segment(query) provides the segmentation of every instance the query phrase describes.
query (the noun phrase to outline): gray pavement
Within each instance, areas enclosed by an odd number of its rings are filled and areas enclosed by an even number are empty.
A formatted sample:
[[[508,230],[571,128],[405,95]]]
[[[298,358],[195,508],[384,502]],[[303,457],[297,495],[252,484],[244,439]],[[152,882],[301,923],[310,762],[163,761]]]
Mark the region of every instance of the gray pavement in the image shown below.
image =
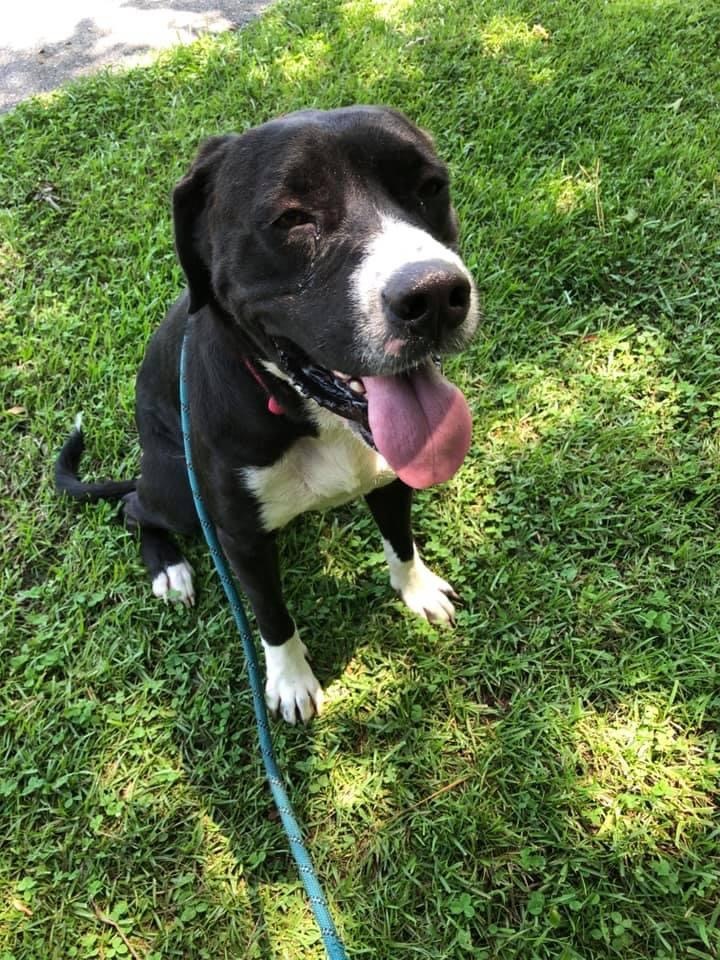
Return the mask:
[[[153,51],[181,43],[188,43],[205,33],[237,28],[251,19],[269,4],[270,0],[4,0],[0,14],[0,112],[6,111],[28,96],[53,90],[72,79],[107,65],[129,66],[148,61]]]

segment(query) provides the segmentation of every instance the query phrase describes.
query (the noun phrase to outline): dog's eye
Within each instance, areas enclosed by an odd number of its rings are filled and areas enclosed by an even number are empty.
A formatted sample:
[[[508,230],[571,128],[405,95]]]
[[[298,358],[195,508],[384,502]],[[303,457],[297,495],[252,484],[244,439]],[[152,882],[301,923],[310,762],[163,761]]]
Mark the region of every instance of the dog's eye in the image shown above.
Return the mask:
[[[426,202],[435,197],[443,191],[447,185],[446,181],[438,177],[430,177],[421,183],[417,189],[417,196],[422,202]]]
[[[299,208],[288,208],[274,220],[273,225],[284,230],[289,230],[295,227],[310,224],[314,224],[314,218],[307,212]]]

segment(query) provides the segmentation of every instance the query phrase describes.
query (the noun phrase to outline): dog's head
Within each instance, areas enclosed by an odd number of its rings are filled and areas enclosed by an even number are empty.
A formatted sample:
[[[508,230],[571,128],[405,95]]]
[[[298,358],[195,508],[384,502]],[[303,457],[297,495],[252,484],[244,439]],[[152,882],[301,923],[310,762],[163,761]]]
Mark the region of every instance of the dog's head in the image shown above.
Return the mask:
[[[470,274],[456,252],[457,220],[450,202],[447,169],[437,156],[431,138],[396,110],[374,107],[353,107],[327,111],[305,110],[276,119],[237,136],[214,137],[204,144],[189,174],[175,187],[174,210],[177,251],[189,284],[191,311],[210,305],[242,328],[257,356],[277,364],[305,394],[342,413],[367,402],[372,440],[400,475],[416,487],[434,481],[449,468],[426,472],[405,465],[418,462],[419,448],[427,447],[422,461],[439,460],[441,442],[459,452],[460,436],[448,421],[464,420],[462,444],[469,442],[469,419],[450,387],[435,370],[431,357],[463,348],[474,333],[478,317],[477,293]]]

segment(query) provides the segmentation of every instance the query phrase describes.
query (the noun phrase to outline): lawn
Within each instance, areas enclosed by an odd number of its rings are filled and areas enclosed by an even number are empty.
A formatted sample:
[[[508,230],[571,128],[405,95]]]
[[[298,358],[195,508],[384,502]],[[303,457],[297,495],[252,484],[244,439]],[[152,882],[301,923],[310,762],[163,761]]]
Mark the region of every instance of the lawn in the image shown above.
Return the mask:
[[[711,0],[289,0],[244,31],[166,53],[150,68],[92,78],[0,118],[0,320],[3,525],[0,686],[0,960],[66,960],[70,958],[321,960],[323,951],[262,777],[238,639],[203,546],[188,546],[201,591],[194,611],[163,606],[150,596],[134,539],[117,524],[112,506],[79,507],[54,496],[51,461],[77,410],[84,410],[90,477],[127,476],[138,470],[132,387],[145,342],[183,283],[172,248],[169,194],[203,136],[251,125],[297,107],[379,102],[398,106],[432,132],[451,169],[464,255],[482,292],[486,316],[473,347],[446,367],[467,394],[476,423],[471,454],[454,481],[418,497],[417,532],[427,560],[463,594],[456,629],[440,632],[412,618],[389,591],[378,538],[362,504],[304,518],[285,533],[282,550],[288,598],[330,697],[325,715],[306,729],[274,725],[278,755],[351,958],[378,960],[556,960],[717,958],[720,951],[720,675],[720,7]]]

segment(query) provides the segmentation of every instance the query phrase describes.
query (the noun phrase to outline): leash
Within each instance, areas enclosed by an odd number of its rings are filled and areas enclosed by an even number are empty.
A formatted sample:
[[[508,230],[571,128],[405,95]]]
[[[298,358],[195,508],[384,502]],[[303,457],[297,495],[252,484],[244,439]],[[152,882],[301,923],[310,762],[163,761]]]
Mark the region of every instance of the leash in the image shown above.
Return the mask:
[[[188,320],[181,350],[179,384],[181,425],[188,476],[198,517],[217,572],[226,594],[242,641],[252,696],[260,749],[267,779],[294,858],[324,942],[327,955],[330,960],[347,960],[346,952],[337,932],[326,900],[293,810],[274,754],[256,650],[245,613],[211,520],[202,499],[193,466],[190,437],[190,415],[186,379],[186,346],[192,330],[193,320],[192,314]]]

